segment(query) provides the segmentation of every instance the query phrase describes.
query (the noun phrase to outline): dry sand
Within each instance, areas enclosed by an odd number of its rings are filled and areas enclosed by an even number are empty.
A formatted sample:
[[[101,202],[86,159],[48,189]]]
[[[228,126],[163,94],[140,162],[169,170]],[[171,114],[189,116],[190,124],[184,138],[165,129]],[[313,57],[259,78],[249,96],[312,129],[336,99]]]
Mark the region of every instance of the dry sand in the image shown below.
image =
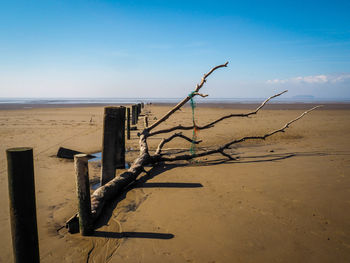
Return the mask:
[[[236,161],[228,161],[220,155],[203,158],[193,163],[181,162],[146,168],[151,171],[149,176],[142,175],[141,182],[107,206],[93,237],[82,237],[78,234],[72,235],[60,228],[76,211],[75,179],[72,161],[55,158],[59,145],[89,153],[101,151],[103,107],[44,108],[0,110],[0,207],[0,262],[12,262],[12,252],[8,202],[7,177],[5,150],[10,147],[29,146],[34,148],[37,209],[41,262],[350,262],[350,115],[349,104],[314,111],[293,125],[287,132],[260,142],[246,142],[231,150],[233,155],[241,157]],[[208,149],[232,139],[250,134],[259,135],[280,127],[286,122],[298,116],[308,105],[290,105],[283,111],[283,104],[262,111],[256,116],[246,119],[238,118],[226,120],[210,130],[200,132],[200,137],[204,142],[198,147]],[[200,125],[228,113],[246,111],[235,105],[208,105],[197,108],[196,116]],[[191,117],[190,107],[186,107],[172,117],[164,127],[181,123],[190,125]],[[167,110],[167,106],[146,105],[151,122]],[[180,140],[176,140],[165,147],[172,151],[188,150],[189,144]],[[90,163],[90,177],[96,180],[99,174],[99,163]],[[127,148],[137,149],[137,132],[133,130],[131,140],[127,142]],[[162,135],[149,140],[150,148],[154,150]],[[138,152],[130,151],[126,160],[132,160]],[[144,126],[140,120],[139,129]]]

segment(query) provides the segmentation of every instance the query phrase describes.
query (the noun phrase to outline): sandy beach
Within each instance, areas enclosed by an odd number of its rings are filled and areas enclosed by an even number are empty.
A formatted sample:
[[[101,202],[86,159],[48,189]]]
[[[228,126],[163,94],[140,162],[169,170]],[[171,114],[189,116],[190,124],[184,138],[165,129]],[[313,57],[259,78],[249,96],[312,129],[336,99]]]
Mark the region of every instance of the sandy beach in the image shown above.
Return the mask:
[[[55,157],[60,146],[88,153],[101,152],[102,137],[103,105],[77,105],[73,107],[17,106],[0,108],[0,207],[0,262],[13,262],[8,201],[6,149],[11,147],[28,146],[34,148],[35,179],[39,242],[41,262],[263,262],[350,262],[350,104],[329,104],[312,112],[291,126],[286,133],[276,135],[264,141],[254,141],[242,143],[231,149],[231,154],[238,160],[229,160],[221,155],[207,156],[192,162],[182,161],[147,168],[149,175],[141,174],[139,182],[107,206],[97,223],[95,235],[85,238],[77,234],[69,234],[64,227],[65,221],[77,211],[77,203],[73,162]],[[251,118],[232,118],[217,124],[214,128],[199,132],[199,139],[203,140],[196,150],[210,149],[236,138],[248,135],[261,135],[279,128],[313,106],[309,104],[271,104]],[[258,106],[247,104],[203,104],[196,107],[196,118],[200,126],[227,114],[245,112]],[[184,107],[159,128],[170,127],[179,124],[191,124],[191,107]],[[127,162],[131,162],[138,154],[138,131],[132,131],[130,140],[126,140]],[[146,105],[144,110],[152,123],[169,109],[169,105]],[[190,143],[179,139],[171,142],[165,147],[169,153],[189,150]],[[89,166],[90,178],[97,181],[101,170],[98,162],[90,162]],[[149,138],[150,151],[154,151],[161,139],[167,135]],[[143,129],[143,122],[141,118],[137,128]],[[191,137],[192,131],[188,131],[183,133]]]

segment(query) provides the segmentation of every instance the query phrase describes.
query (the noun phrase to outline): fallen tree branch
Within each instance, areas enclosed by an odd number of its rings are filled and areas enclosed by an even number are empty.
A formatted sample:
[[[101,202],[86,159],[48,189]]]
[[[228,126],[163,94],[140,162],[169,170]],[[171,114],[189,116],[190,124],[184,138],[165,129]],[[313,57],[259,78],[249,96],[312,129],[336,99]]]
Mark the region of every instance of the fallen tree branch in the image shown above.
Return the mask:
[[[171,128],[157,131],[150,133],[150,131],[169,118],[174,113],[178,110],[195,95],[206,96],[198,92],[204,84],[208,76],[221,67],[227,67],[228,61],[226,63],[213,68],[203,76],[201,83],[197,85],[195,90],[190,95],[186,97],[161,118],[150,126],[145,128],[139,135],[140,136],[139,140],[140,152],[139,157],[135,159],[131,166],[128,170],[93,192],[91,199],[92,220],[95,221],[100,214],[106,202],[119,194],[138,178],[137,177],[143,172],[146,172],[143,166],[150,164],[155,164],[160,162],[182,160],[188,160],[212,154],[219,153],[228,158],[234,160],[232,156],[225,152],[225,150],[230,148],[231,145],[248,140],[264,139],[279,132],[283,132],[293,123],[298,120],[311,111],[319,107],[319,105],[305,112],[296,118],[285,124],[282,128],[273,131],[262,136],[249,136],[239,139],[233,140],[215,149],[192,154],[179,155],[172,157],[167,157],[161,154],[162,149],[165,144],[178,137],[191,142],[193,141],[180,133],[176,133],[167,138],[162,140],[158,146],[155,155],[151,156],[148,151],[147,138],[157,134],[169,132],[180,129],[185,130],[189,130],[194,128],[193,126],[183,126],[179,125]],[[271,99],[281,95],[287,91],[285,91],[278,94],[274,95],[267,99],[254,111],[244,114],[231,114],[220,118],[204,126],[198,127],[197,125],[195,128],[200,129],[205,129],[210,128],[222,120],[233,117],[247,117],[257,113]],[[199,143],[199,141],[195,141],[194,143]]]
[[[200,130],[207,129],[212,127],[219,122],[220,122],[226,119],[234,117],[248,117],[251,115],[257,114],[259,110],[263,108],[267,103],[269,101],[274,98],[279,96],[287,92],[287,90],[286,90],[282,92],[274,95],[268,98],[260,105],[253,111],[247,113],[233,114],[226,115],[222,117],[203,126],[196,126],[196,129]],[[194,128],[194,126],[185,126],[179,125],[173,127],[161,130],[156,131],[151,133],[149,133],[148,137],[164,133],[168,133],[177,130],[190,130]]]

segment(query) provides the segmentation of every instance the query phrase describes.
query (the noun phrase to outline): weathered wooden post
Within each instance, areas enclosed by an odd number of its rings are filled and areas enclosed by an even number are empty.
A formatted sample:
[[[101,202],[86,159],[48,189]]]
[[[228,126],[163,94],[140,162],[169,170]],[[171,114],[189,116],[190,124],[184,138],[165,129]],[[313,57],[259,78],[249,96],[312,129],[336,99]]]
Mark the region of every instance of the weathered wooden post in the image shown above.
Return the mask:
[[[148,126],[148,117],[146,116],[144,116],[144,128],[147,128]]]
[[[141,113],[141,103],[138,103],[137,106],[137,120],[138,120]]]
[[[91,212],[90,188],[89,182],[88,165],[88,159],[86,154],[78,154],[74,156],[74,165],[76,176],[76,186],[78,198],[78,202],[79,220],[80,231],[83,236],[87,236],[92,234],[93,230]]]
[[[28,147],[23,147],[21,148],[6,149],[8,169],[8,180],[9,198],[12,240],[14,257],[14,262],[40,262],[37,227],[36,212],[35,189],[34,175],[33,154],[33,149]]]
[[[103,144],[102,155],[102,165],[101,186],[105,184],[111,180],[115,177],[115,172],[116,168],[125,168],[125,107],[121,106],[117,107],[109,106],[110,107],[105,107],[104,120]]]
[[[141,113],[141,109],[142,111],[141,107],[141,103],[139,103],[138,105],[137,103],[138,109],[138,115],[142,114]]]
[[[126,107],[127,117],[127,139],[130,140],[130,107],[128,107],[127,109]]]
[[[132,105],[132,125],[136,125],[137,121],[137,112],[136,105]]]
[[[144,107],[144,103],[142,101],[141,106],[142,110]]]

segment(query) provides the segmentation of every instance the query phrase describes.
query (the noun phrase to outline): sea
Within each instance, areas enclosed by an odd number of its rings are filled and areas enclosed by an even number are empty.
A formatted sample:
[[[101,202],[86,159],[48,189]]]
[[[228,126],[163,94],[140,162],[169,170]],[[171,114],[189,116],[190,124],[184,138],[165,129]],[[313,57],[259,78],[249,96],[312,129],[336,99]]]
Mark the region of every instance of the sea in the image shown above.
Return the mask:
[[[0,98],[0,104],[43,104],[41,105],[49,104],[57,105],[74,104],[104,104],[102,105],[111,104],[132,104],[144,102],[145,104],[150,103],[167,103],[174,104],[182,100],[184,98]],[[337,98],[329,99],[309,97],[303,97],[298,96],[290,98],[276,98],[272,99],[269,103],[350,103],[350,98]],[[195,99],[196,103],[240,103],[244,104],[259,103],[263,102],[267,98],[206,98],[196,97]]]

